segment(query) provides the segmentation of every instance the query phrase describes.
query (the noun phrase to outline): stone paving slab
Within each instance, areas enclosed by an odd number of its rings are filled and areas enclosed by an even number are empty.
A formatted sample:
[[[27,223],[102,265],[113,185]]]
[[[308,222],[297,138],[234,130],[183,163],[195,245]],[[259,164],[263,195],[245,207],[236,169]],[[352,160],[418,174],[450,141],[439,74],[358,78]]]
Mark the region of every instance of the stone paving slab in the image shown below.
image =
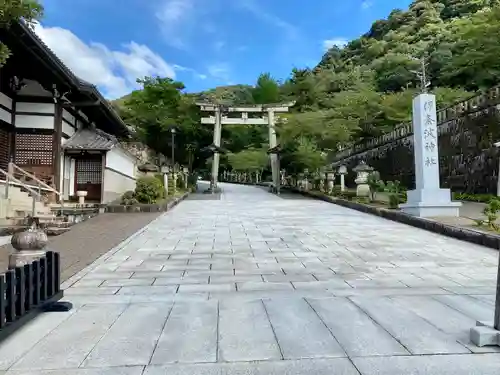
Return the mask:
[[[477,319],[492,320],[498,253],[490,249],[465,243],[319,201],[281,199],[253,187],[225,185],[220,201],[187,201],[149,224],[144,230],[65,282],[66,298],[76,305],[70,313],[46,313],[25,326],[0,346],[0,374],[96,375],[177,374],[360,374],[457,374],[490,374],[500,360],[497,348],[476,348],[468,340],[468,330]]]

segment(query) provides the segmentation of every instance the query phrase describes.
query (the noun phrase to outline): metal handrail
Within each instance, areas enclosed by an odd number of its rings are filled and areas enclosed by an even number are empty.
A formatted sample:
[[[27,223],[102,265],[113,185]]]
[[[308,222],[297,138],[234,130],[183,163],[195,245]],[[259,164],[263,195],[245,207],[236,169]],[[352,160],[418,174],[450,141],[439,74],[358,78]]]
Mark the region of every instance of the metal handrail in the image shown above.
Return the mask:
[[[38,183],[38,187],[40,191],[40,185],[44,187],[44,190],[47,190],[52,192],[59,196],[59,201],[62,202],[62,194],[54,188],[47,184],[42,181],[35,176],[21,168],[14,163],[13,162],[9,162],[9,166],[10,166],[17,170],[26,176],[32,179]]]
[[[37,196],[40,201],[42,200],[42,195],[38,192],[33,189],[28,185],[7,172],[0,168],[0,173],[2,173],[6,178],[5,194],[5,198],[8,199],[9,197],[9,193],[8,193],[10,181],[11,180],[22,186],[28,191],[32,194],[32,217],[36,217],[36,198]]]

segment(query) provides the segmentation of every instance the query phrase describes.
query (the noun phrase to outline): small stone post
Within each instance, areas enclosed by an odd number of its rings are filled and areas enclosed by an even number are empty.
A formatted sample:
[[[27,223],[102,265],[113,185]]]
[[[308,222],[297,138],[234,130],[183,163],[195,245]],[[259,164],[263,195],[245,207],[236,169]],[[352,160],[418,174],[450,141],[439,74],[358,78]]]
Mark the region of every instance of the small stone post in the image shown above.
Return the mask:
[[[308,191],[309,189],[309,185],[308,176],[309,172],[308,169],[304,169],[304,191]]]
[[[348,173],[347,168],[346,166],[342,165],[341,165],[338,170],[338,174],[340,175],[340,184],[341,192],[344,192],[345,190],[345,175]]]
[[[356,197],[370,197],[370,188],[368,184],[368,178],[371,171],[373,171],[373,168],[369,166],[362,160],[359,165],[352,170],[357,173],[357,178],[356,176],[355,183],[357,184]]]
[[[168,187],[169,181],[169,176],[170,168],[166,165],[163,166],[162,165],[160,170],[163,175],[164,187],[166,196],[168,196],[169,192],[169,185]]]
[[[187,191],[188,187],[188,181],[189,169],[186,167],[184,167],[183,170],[184,183],[184,187]]]

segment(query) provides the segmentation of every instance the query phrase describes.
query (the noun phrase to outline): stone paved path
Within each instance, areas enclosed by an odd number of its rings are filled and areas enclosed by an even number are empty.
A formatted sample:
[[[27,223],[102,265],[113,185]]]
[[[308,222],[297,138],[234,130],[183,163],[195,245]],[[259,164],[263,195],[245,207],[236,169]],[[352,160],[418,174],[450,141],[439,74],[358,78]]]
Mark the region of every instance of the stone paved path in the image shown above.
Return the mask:
[[[492,319],[497,258],[497,252],[319,201],[276,197],[259,188],[224,184],[221,200],[189,200],[149,224],[144,231],[112,251],[66,282],[66,299],[75,303],[75,308],[70,313],[48,313],[40,317],[0,345],[0,374],[89,375],[246,375],[283,374],[346,375],[444,375],[499,374],[500,354],[495,348],[478,349],[469,343],[468,332],[477,319]]]

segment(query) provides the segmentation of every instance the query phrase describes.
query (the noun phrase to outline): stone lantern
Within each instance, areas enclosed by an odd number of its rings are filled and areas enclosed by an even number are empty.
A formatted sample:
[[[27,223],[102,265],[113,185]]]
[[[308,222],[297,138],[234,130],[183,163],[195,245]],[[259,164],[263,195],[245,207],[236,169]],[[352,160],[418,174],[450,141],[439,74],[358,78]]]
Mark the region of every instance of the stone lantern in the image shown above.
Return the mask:
[[[340,177],[341,193],[345,191],[345,176],[348,173],[347,168],[345,165],[341,165],[338,170],[338,175],[339,173]]]
[[[359,197],[370,197],[370,188],[368,184],[368,179],[369,175],[374,169],[366,164],[364,161],[361,161],[359,165],[352,170],[357,173],[357,178],[356,176],[355,182],[357,185],[356,195]]]

